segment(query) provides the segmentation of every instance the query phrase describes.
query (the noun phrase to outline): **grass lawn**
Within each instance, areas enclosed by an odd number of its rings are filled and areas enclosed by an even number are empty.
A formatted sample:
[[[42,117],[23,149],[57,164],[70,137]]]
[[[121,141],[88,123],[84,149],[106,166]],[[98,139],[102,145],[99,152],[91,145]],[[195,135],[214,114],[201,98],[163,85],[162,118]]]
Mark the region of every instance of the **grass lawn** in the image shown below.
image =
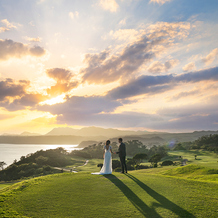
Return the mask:
[[[71,157],[71,159],[73,163],[73,164],[66,167],[67,168],[75,168],[84,164],[86,160],[86,159],[79,157]]]
[[[178,156],[182,156],[183,159],[188,159],[188,163],[196,164],[202,166],[208,167],[210,168],[214,168],[218,169],[218,154],[217,154],[207,151],[189,150],[191,151],[172,151],[168,152],[169,157],[166,157],[166,159],[171,160],[178,160],[177,158]],[[194,155],[197,155],[196,161]]]
[[[14,183],[3,183],[1,184],[0,185],[0,190],[10,186]]]
[[[97,165],[101,163],[103,164],[103,159],[90,159],[88,163],[87,164],[87,165],[80,167],[77,168],[78,173],[79,172],[83,171],[84,172],[99,172],[100,170],[99,166],[98,168]]]
[[[28,180],[18,183],[0,192],[0,217],[61,217],[140,217],[159,218],[164,217],[168,218],[179,217],[190,218],[199,217],[206,217],[215,218],[218,214],[218,184],[210,182],[202,182],[160,175],[160,172],[164,169],[145,170],[133,171],[126,175],[118,173],[113,173],[113,175],[104,176],[98,175],[92,175],[88,172],[55,174]]]
[[[218,170],[217,155],[209,152],[176,151],[174,152],[169,152],[167,159],[176,160],[178,156],[183,156],[183,158],[189,160],[188,165],[183,167],[173,166],[153,168],[143,170],[131,171],[127,174],[114,173],[106,176],[98,175],[91,175],[91,172],[100,172],[96,164],[103,163],[102,159],[91,159],[86,166],[78,167],[85,163],[85,159],[79,158],[77,163],[69,168],[75,166],[78,173],[69,173],[55,174],[27,180],[14,184],[0,184],[0,217],[34,217],[38,218],[55,217],[59,218],[64,217],[84,217],[88,218],[97,217],[136,217],[159,218],[196,218],[218,218]],[[193,156],[197,154],[197,161]]]

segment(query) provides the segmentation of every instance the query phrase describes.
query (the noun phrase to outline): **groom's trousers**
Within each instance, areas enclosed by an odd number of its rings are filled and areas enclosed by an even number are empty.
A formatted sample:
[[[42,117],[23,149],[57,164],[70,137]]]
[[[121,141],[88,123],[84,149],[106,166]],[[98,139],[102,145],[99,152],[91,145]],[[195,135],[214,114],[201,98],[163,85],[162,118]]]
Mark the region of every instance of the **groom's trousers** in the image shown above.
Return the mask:
[[[124,173],[124,169],[126,173],[127,172],[126,159],[126,157],[124,156],[120,156],[121,167],[122,169],[122,173]]]

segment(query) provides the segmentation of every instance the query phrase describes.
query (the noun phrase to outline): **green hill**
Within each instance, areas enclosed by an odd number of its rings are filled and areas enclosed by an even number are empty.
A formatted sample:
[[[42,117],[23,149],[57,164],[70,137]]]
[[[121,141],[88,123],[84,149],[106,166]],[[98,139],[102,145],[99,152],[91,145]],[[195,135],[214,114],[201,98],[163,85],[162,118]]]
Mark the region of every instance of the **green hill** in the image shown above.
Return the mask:
[[[151,168],[143,170],[131,171],[127,174],[114,173],[106,176],[98,175],[91,175],[91,172],[95,172],[99,171],[97,164],[102,162],[102,159],[92,159],[85,165],[81,167],[77,167],[78,173],[67,173],[55,174],[34,178],[13,184],[7,183],[0,184],[0,217],[36,217],[38,218],[55,217],[59,218],[64,217],[86,217],[90,218],[95,217],[128,217],[167,218],[203,218],[207,217],[214,218],[218,217],[218,177],[217,154],[206,151],[170,151],[168,156],[162,158],[165,160],[180,161],[179,156],[183,159],[188,159],[188,165],[182,167],[174,166]],[[78,165],[75,163],[68,168]],[[78,162],[79,166],[83,164]]]
[[[202,182],[165,176],[158,174],[165,168],[153,169],[153,172],[145,170],[133,171],[129,174],[125,175],[118,173],[111,175],[104,176],[98,175],[92,175],[87,172],[81,172],[76,174],[70,173],[56,174],[32,179],[18,183],[4,189],[0,193],[0,217],[61,217],[140,217],[159,218],[164,217],[168,218],[181,217],[188,218],[201,217],[203,218],[208,217],[213,218],[217,217],[218,191],[218,184],[211,182]]]
[[[188,164],[195,164],[206,167],[218,169],[218,154],[217,154],[213,152],[198,150],[188,150],[186,151],[170,151],[168,152],[168,156],[163,159],[166,159],[176,161],[177,161],[180,156],[184,159],[188,159]],[[195,156],[195,155],[197,155],[196,159]]]
[[[200,166],[198,165],[191,164],[186,166],[171,169],[163,172],[163,175],[166,175],[180,177],[197,180],[218,182],[218,169],[214,169]]]

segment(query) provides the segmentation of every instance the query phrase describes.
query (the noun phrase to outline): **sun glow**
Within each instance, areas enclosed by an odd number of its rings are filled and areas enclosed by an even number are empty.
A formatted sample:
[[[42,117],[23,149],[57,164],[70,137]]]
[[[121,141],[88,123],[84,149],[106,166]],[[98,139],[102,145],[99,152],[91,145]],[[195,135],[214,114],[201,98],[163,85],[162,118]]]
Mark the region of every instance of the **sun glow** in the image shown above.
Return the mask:
[[[52,105],[65,102],[66,101],[65,96],[65,94],[61,94],[63,95],[60,95],[54,98],[41,102],[40,105],[43,105],[47,104],[48,105]]]

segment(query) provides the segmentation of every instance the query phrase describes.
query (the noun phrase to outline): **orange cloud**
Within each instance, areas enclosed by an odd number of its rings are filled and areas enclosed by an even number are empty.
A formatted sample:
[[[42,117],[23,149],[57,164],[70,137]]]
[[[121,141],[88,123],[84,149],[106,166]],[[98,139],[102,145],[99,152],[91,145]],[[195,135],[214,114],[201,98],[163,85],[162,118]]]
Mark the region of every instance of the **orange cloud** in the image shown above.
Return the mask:
[[[18,81],[18,82],[12,79],[8,78],[6,80],[2,81],[0,81],[0,102],[5,100],[6,99],[11,97],[15,97],[24,95],[26,91],[25,90],[29,85],[29,81],[23,80]]]
[[[31,42],[41,42],[41,38],[39,37],[33,38],[29,37],[25,37],[25,39]]]
[[[204,58],[202,58],[202,61],[207,65],[211,64],[215,59],[218,55],[218,48],[217,48],[213,50]]]
[[[4,20],[1,20],[1,24],[2,23],[5,25],[2,27],[0,27],[0,33],[3,32],[9,31],[10,30],[16,28],[16,26],[15,26],[6,19],[2,19]]]
[[[116,12],[119,7],[119,6],[116,1],[117,0],[100,0],[99,5],[105,10],[107,10],[111,12]]]
[[[193,62],[191,62],[189,63],[182,68],[183,70],[183,71],[187,72],[188,71],[192,71],[190,70],[196,69],[195,63]]]
[[[156,73],[166,72],[170,69],[177,65],[179,61],[177,60],[170,60],[168,61],[164,62],[166,63],[161,63],[158,61],[153,62],[149,67],[148,70],[149,72]]]
[[[89,84],[104,84],[114,82],[120,80],[128,80],[137,74],[140,68],[145,64],[151,61],[158,55],[164,52],[166,49],[175,44],[175,40],[187,38],[188,34],[191,27],[190,23],[186,22],[171,23],[163,22],[158,22],[157,24],[151,25],[143,30],[140,31],[143,33],[140,38],[137,38],[130,43],[127,43],[125,47],[121,51],[114,54],[113,51],[105,50],[99,53],[90,53],[85,55],[84,62],[88,65],[79,72],[83,75],[83,83],[87,82]],[[164,70],[168,69],[175,65],[178,61],[172,60],[165,63]],[[128,35],[135,31],[124,31]],[[117,32],[117,37],[119,38],[121,32]],[[112,33],[113,36],[116,33]]]
[[[56,82],[56,84],[47,89],[47,93],[53,97],[63,93],[65,93],[78,86],[78,82],[76,81],[72,81],[73,77],[73,74],[68,70],[61,68],[53,68],[47,70],[46,73],[49,77],[54,79]]]

